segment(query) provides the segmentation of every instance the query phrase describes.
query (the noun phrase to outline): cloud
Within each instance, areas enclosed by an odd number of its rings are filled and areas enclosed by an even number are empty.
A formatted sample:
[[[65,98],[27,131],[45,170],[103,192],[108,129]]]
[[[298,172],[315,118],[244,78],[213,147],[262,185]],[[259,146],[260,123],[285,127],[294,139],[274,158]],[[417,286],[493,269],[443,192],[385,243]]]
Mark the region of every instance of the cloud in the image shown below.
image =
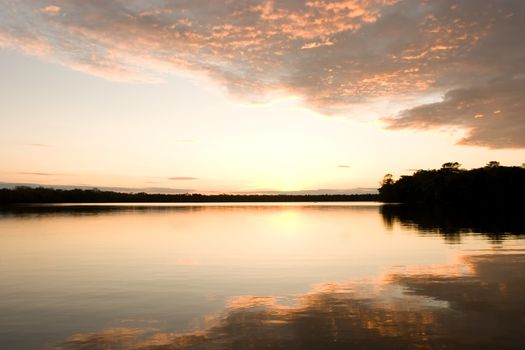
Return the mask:
[[[167,179],[172,180],[179,181],[194,180],[198,180],[198,178],[194,177],[188,177],[181,176],[177,177],[171,177]]]
[[[351,166],[350,165],[340,164],[342,165],[337,165],[337,168],[351,168]]]
[[[35,172],[19,172],[16,174],[24,175],[28,175],[45,176],[54,176],[63,175],[65,174],[53,173]]]
[[[61,9],[60,6],[54,5],[51,5],[44,7],[42,10],[43,13],[50,14],[55,14],[59,13]]]
[[[18,174],[26,175],[30,175],[45,176],[52,176],[56,174],[48,173],[32,172],[19,172]]]
[[[27,145],[30,145],[28,146],[37,147],[41,147],[45,148],[50,147],[52,146],[48,144],[32,143]]]
[[[525,78],[502,78],[480,86],[475,86],[448,91],[441,102],[423,105],[403,111],[398,118],[390,118],[386,120],[389,124],[389,128],[394,129],[412,128],[419,129],[429,129],[443,127],[460,127],[467,130],[466,136],[459,141],[460,144],[482,146],[493,148],[525,148]]]
[[[429,129],[442,126],[464,128],[470,132],[460,143],[497,148],[506,147],[523,147],[523,119],[520,115],[520,106],[506,105],[508,99],[502,97],[489,108],[498,107],[500,120],[491,125],[497,127],[492,138],[489,126],[478,126],[487,120],[482,98],[468,100],[479,106],[480,112],[449,115],[449,105],[461,103],[462,94],[485,92],[485,96],[501,93],[514,86],[512,102],[524,97],[521,84],[525,71],[525,43],[522,39],[525,5],[522,0],[445,0],[437,1],[415,0],[345,0],[323,1],[248,0],[215,2],[211,8],[208,1],[81,1],[67,0],[60,3],[6,0],[0,19],[0,47],[11,47],[97,76],[120,81],[156,82],[167,72],[187,71],[208,77],[231,93],[253,101],[262,101],[275,91],[301,97],[307,106],[323,113],[338,113],[352,116],[358,105],[374,104],[378,100],[397,102],[398,107],[386,121],[392,129],[409,128]],[[426,106],[421,101],[444,95],[442,105]]]

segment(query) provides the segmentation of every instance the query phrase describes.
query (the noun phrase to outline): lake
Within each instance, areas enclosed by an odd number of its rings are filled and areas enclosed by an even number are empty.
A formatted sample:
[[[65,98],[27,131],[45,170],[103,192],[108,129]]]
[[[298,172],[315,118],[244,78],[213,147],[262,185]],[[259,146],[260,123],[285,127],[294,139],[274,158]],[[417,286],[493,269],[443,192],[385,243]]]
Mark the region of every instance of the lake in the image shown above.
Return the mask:
[[[481,214],[473,216],[416,210],[376,203],[273,203],[227,204],[123,204],[34,206],[0,211],[0,349],[381,349],[521,349],[525,343],[525,254],[524,225],[521,218]]]

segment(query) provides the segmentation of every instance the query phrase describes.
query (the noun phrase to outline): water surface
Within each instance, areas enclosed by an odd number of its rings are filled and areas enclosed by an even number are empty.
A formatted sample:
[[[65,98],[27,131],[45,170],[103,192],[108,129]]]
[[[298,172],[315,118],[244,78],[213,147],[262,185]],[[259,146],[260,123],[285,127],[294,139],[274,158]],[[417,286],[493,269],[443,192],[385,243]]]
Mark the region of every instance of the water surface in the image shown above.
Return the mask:
[[[245,348],[302,349],[347,348],[364,349],[521,348],[525,337],[525,243],[520,237],[525,231],[521,221],[498,217],[487,219],[484,215],[456,220],[451,215],[443,216],[372,203],[265,204],[162,205],[76,205],[42,206],[0,211],[0,347],[8,349],[200,349]]]

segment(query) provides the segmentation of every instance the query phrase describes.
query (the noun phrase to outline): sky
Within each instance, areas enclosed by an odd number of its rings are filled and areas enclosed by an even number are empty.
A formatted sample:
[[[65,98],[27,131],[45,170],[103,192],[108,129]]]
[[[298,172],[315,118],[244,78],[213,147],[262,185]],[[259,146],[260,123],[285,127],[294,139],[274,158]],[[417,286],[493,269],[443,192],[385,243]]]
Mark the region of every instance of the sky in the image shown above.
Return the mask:
[[[439,168],[444,162],[457,161],[467,168],[479,167],[494,159],[504,165],[522,165],[525,161],[525,2],[521,0],[447,0],[235,1],[167,0],[137,1],[75,0],[53,1],[0,0],[0,182],[130,189],[145,189],[151,192],[245,192],[334,190],[344,192],[377,188],[384,174],[407,175],[418,169]]]

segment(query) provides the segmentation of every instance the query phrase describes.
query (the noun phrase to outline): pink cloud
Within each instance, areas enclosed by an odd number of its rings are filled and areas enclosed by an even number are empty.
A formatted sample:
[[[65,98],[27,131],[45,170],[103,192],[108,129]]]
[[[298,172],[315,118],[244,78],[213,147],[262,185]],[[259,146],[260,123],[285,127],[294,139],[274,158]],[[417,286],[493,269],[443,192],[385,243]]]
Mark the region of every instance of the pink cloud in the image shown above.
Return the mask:
[[[51,5],[44,7],[42,10],[42,12],[51,14],[55,14],[60,12],[61,11],[61,7],[56,5]]]
[[[281,0],[241,1],[225,1],[210,8],[208,1],[145,3],[113,1],[64,1],[57,5],[40,6],[31,1],[23,0],[12,4],[0,16],[0,47],[15,47],[28,54],[36,55],[87,73],[118,81],[156,82],[160,80],[163,74],[183,71],[206,76],[232,93],[248,100],[260,101],[276,91],[301,97],[307,106],[321,112],[351,114],[356,105],[370,103],[379,98],[400,101],[431,95],[442,95],[459,88],[469,88],[488,84],[494,79],[511,81],[513,76],[525,73],[523,59],[524,43],[520,36],[525,18],[525,10],[522,1],[470,0],[461,1],[386,0],[288,1]],[[406,124],[389,119],[397,129]],[[498,107],[503,120],[508,108]],[[454,121],[456,126],[465,127],[466,123]],[[43,16],[42,13],[57,14],[61,16]],[[486,137],[481,145],[491,144]]]

